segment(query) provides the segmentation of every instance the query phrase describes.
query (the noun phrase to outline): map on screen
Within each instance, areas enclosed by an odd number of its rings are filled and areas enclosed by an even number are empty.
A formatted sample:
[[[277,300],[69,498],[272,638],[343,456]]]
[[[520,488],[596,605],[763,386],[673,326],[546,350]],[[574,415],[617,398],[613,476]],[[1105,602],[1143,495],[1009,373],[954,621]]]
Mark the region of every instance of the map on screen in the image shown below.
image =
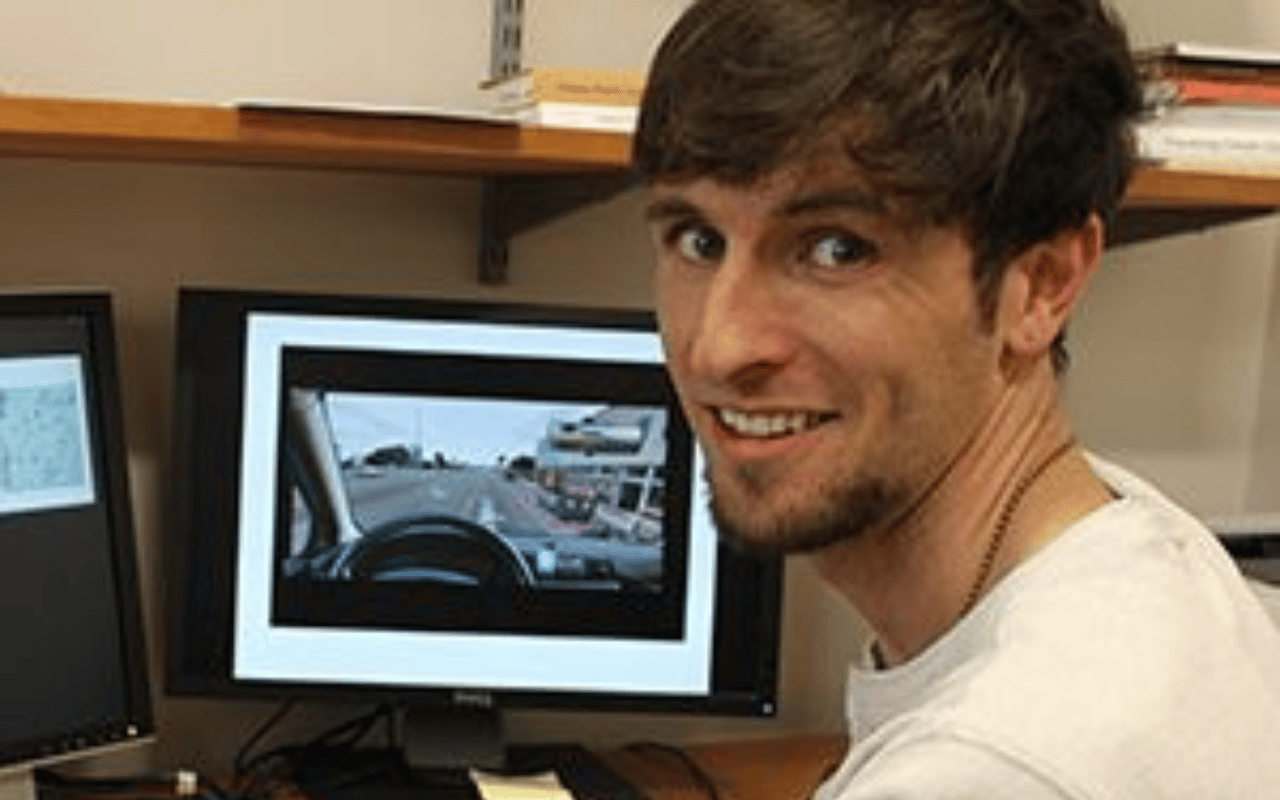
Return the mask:
[[[91,503],[94,499],[94,491],[83,380],[80,358],[74,354],[0,359],[0,514],[48,510]]]

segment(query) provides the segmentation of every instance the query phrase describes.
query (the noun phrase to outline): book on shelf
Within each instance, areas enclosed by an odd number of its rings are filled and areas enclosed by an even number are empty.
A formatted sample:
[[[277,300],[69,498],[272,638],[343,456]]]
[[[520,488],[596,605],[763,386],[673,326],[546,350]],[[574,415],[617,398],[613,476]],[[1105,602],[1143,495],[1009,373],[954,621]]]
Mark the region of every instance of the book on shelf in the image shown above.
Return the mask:
[[[1139,156],[1171,169],[1271,176],[1280,174],[1280,107],[1221,105],[1186,105],[1169,108],[1136,126],[1135,137]]]
[[[589,103],[574,103],[547,101],[507,110],[505,114],[512,120],[521,124],[630,134],[634,132],[638,115],[638,106],[618,106]]]
[[[1280,176],[1280,52],[1185,42],[1177,42],[1139,53],[1139,63],[1149,115],[1134,129],[1139,156],[1167,168],[1237,174]]]
[[[1230,46],[1181,41],[1140,50],[1135,54],[1139,69],[1148,77],[1193,77],[1276,82],[1280,81],[1280,50]]]
[[[589,103],[616,106],[631,106],[638,105],[644,89],[646,73],[642,70],[599,69],[567,67],[533,67],[509,78],[484,83],[480,86],[497,107],[519,105],[542,102]]]
[[[634,130],[638,105],[644,89],[645,73],[640,70],[597,69],[562,67],[534,67],[506,79],[482,84],[487,108],[495,113],[507,116],[523,124],[598,130],[629,133]]]
[[[1137,60],[1148,102],[1157,107],[1187,103],[1217,103],[1274,105],[1280,102],[1280,51],[1269,51],[1252,48],[1226,47],[1184,42],[1178,42],[1138,52]]]
[[[1191,104],[1280,105],[1280,80],[1273,82],[1252,81],[1236,78],[1183,76],[1148,79],[1144,81],[1144,90],[1148,104],[1158,107]]]
[[[1269,177],[1280,177],[1280,135],[1268,136],[1246,131],[1172,128],[1140,130],[1137,135],[1139,152],[1143,159],[1169,170]]]

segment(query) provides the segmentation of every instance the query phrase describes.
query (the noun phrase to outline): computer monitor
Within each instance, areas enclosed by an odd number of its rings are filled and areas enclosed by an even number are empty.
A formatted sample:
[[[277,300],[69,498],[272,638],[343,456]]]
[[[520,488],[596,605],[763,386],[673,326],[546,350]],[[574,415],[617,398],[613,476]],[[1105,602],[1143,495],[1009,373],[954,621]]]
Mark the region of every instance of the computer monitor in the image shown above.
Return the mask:
[[[0,294],[0,626],[4,655],[0,660],[0,798],[35,798],[33,772],[36,767],[140,744],[152,736],[153,724],[146,667],[130,495],[128,485],[110,297],[99,293]]]
[[[696,447],[668,383],[653,316],[644,312],[376,297],[288,294],[191,287],[179,293],[173,587],[168,688],[173,693],[222,693],[283,697],[391,698],[436,721],[464,709],[489,717],[511,707],[767,715],[774,712],[780,595],[780,560],[720,544],[709,518]]]

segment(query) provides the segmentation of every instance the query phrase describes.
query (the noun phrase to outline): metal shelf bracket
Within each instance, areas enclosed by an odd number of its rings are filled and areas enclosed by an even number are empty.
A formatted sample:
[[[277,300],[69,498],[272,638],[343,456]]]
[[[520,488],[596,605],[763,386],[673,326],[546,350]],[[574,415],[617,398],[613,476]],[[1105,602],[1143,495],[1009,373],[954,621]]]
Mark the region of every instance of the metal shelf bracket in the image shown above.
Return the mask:
[[[493,0],[493,11],[491,36],[490,81],[504,80],[518,74],[522,67],[523,7],[523,0]]]

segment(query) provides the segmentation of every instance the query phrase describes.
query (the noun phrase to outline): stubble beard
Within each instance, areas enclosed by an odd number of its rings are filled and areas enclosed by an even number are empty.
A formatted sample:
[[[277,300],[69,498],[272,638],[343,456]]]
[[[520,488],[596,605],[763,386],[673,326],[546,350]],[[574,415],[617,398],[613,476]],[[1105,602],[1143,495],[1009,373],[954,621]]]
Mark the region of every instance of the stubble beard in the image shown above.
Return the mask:
[[[908,491],[888,479],[848,476],[824,486],[815,487],[806,506],[749,517],[752,512],[745,508],[731,508],[709,473],[704,477],[711,489],[711,515],[721,537],[732,543],[750,550],[784,554],[810,553],[887,528],[907,504]],[[769,489],[770,479],[765,472],[746,467],[737,467],[734,475],[745,494],[764,497]]]

